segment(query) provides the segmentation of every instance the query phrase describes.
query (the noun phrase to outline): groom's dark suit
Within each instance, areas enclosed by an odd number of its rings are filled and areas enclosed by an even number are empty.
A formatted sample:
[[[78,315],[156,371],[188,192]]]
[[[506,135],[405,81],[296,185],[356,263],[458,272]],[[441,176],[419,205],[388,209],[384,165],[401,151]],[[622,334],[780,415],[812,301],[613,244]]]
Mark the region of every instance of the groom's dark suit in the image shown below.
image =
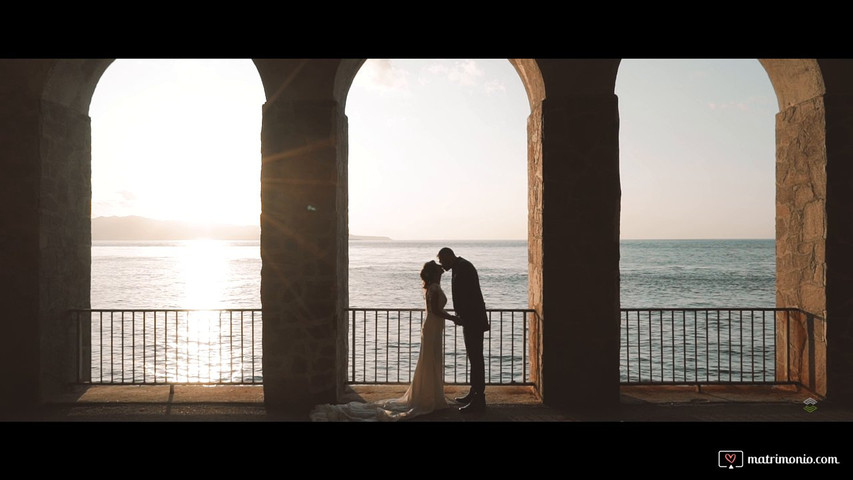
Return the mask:
[[[472,263],[461,257],[457,257],[452,267],[452,293],[453,305],[455,313],[460,319],[459,324],[463,325],[463,334],[467,353],[471,367],[471,391],[478,394],[483,394],[485,389],[485,366],[483,350],[484,332],[489,330],[490,326],[477,271]]]

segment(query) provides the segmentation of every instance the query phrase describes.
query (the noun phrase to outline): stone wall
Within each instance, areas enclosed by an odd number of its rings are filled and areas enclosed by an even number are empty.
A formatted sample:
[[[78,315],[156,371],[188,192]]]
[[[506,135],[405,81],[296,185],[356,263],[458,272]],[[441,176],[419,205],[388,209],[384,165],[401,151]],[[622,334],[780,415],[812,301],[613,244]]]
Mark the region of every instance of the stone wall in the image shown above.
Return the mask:
[[[336,377],[335,381],[336,399],[342,398],[347,382],[349,351],[349,318],[348,314],[349,302],[349,285],[348,281],[349,271],[348,188],[348,121],[342,110],[338,108],[336,112],[337,137],[339,140],[336,145],[337,166],[337,176],[336,217],[337,223],[335,245],[337,259],[336,264],[336,313],[334,326],[336,339]]]
[[[544,256],[542,223],[543,213],[543,203],[542,140],[541,136],[542,116],[542,107],[541,103],[534,105],[528,120],[528,266],[528,294],[530,307],[538,313],[530,325],[529,344],[531,380],[538,388],[541,377],[541,359],[542,331],[541,320],[544,312],[543,289],[543,260]]]
[[[826,163],[823,101],[818,98],[789,108],[777,115],[776,205],[777,259],[777,306],[782,307],[796,307],[822,316],[826,315],[826,299],[825,295],[826,279]]]
[[[784,308],[798,308],[822,318],[826,317],[826,160],[824,128],[825,113],[822,98],[816,98],[788,108],[777,115],[777,191],[776,195],[777,306]],[[809,323],[806,318],[795,315],[787,325],[785,316],[780,316],[777,322],[777,345],[784,348],[777,349],[777,380],[791,380],[812,386],[823,396],[826,392],[826,375],[814,373],[825,371],[826,353],[825,322]],[[818,335],[811,339],[804,335],[811,332]]]
[[[306,409],[317,403],[334,402],[343,387],[347,357],[341,354],[340,338],[346,338],[346,250],[342,244],[346,238],[346,212],[339,211],[346,204],[345,195],[346,169],[339,166],[342,153],[335,148],[343,117],[334,101],[281,101],[265,106],[263,120],[263,144],[261,246],[262,265],[261,299],[263,307],[264,376],[265,400],[270,408]]]
[[[73,107],[43,99],[51,89],[47,87],[55,61],[46,60],[2,60],[4,76],[0,80],[0,104],[5,109],[0,121],[0,153],[3,163],[2,187],[0,191],[0,266],[4,279],[0,295],[6,308],[0,324],[4,333],[0,337],[0,374],[4,382],[0,402],[2,406],[37,405],[77,380],[78,341],[68,313],[70,309],[89,307],[91,242],[90,231],[91,172],[90,152],[91,136],[88,116],[80,111],[79,104]],[[62,86],[71,91],[80,86],[70,82]]]
[[[795,382],[822,396],[826,396],[827,392],[826,357],[827,352],[826,335],[826,321],[821,317],[801,311],[791,311],[786,313],[781,311],[777,325],[777,348],[776,369],[777,375],[776,380],[782,382]]]
[[[42,396],[50,396],[77,380],[78,346],[77,329],[69,315],[69,310],[90,308],[91,262],[91,131],[89,117],[47,100],[41,103],[42,114],[41,133],[41,192],[39,206],[40,229],[39,237],[40,300],[39,330],[52,332],[41,336]]]

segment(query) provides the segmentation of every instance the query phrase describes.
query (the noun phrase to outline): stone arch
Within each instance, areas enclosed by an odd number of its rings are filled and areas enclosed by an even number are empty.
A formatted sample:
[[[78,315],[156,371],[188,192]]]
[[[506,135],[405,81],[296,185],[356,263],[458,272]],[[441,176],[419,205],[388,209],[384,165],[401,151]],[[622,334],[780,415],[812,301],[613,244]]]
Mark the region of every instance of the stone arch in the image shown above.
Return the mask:
[[[55,63],[48,78],[41,99],[61,105],[78,112],[88,114],[89,106],[97,84],[103,74],[112,63],[114,59],[62,59]]]
[[[31,75],[28,87],[33,96],[32,111],[38,111],[36,135],[33,139],[35,163],[39,167],[37,212],[38,247],[37,261],[38,291],[42,294],[38,302],[38,328],[41,347],[38,360],[26,363],[40,366],[40,393],[42,397],[52,395],[60,388],[77,380],[76,364],[88,364],[88,351],[77,347],[77,329],[68,321],[67,310],[75,308],[89,308],[91,283],[91,130],[89,107],[98,83],[114,59],[59,59],[39,61],[40,75]],[[89,333],[85,329],[80,332],[85,342]]]
[[[270,268],[271,275],[262,275],[262,301],[264,305],[265,337],[265,395],[268,405],[290,408],[305,408],[317,403],[336,401],[343,394],[347,364],[347,233],[347,119],[344,113],[348,91],[359,69],[366,59],[344,59],[333,61],[260,61],[259,65],[268,93],[264,124],[264,185],[286,177],[301,185],[288,197],[264,193],[262,220],[262,251],[265,255],[264,269]],[[544,83],[534,60],[510,60],[522,77],[531,105],[540,104],[544,96]],[[316,271],[323,281],[312,282],[316,292],[310,293],[288,280],[290,272]],[[306,294],[324,302],[322,315],[296,322],[287,320],[307,316],[302,303]],[[313,132],[295,137],[292,132],[302,130],[306,124],[316,126]],[[316,224],[317,230],[310,233],[304,226]],[[293,292],[292,297],[283,299],[280,292]],[[325,203],[307,213],[306,204],[316,206]],[[304,75],[309,68],[317,74],[311,77]],[[310,338],[311,346],[300,344],[305,338]],[[541,265],[541,255],[533,264]],[[300,249],[310,255],[296,254]],[[264,71],[273,74],[264,78]],[[530,151],[542,151],[540,146]]]
[[[822,75],[817,61],[813,59],[757,59],[766,71],[776,93],[779,111],[783,111],[791,107],[824,94],[825,88]]]
[[[818,62],[813,59],[757,59],[767,74],[776,94],[779,111],[776,115],[776,258],[776,306],[800,308],[821,317],[826,315],[825,279],[826,261],[825,250],[826,202],[827,198],[824,114],[822,105],[825,92],[824,80]],[[784,316],[777,325],[777,381],[797,380],[820,394],[826,394],[825,361],[825,324],[812,318],[793,318],[790,325]],[[809,345],[809,340],[818,340]]]

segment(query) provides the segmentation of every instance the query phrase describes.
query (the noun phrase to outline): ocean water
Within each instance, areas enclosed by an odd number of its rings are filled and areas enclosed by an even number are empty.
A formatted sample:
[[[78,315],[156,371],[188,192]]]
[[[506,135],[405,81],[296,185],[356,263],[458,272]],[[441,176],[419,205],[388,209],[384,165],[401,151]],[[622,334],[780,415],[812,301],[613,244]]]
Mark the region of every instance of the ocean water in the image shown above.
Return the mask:
[[[528,254],[526,241],[350,241],[349,304],[352,309],[389,309],[351,316],[350,381],[357,383],[403,383],[409,381],[418,356],[421,313],[397,313],[390,309],[424,309],[423,291],[419,273],[424,263],[434,259],[440,247],[449,246],[477,267],[488,309],[528,309]],[[261,260],[258,241],[93,242],[91,304],[93,309],[259,309]],[[247,354],[236,327],[260,345],[262,319],[236,323],[200,313],[173,315],[162,313],[93,319],[93,378],[121,379],[121,383],[146,383],[150,377],[185,382],[262,382],[260,348]],[[775,240],[623,240],[620,254],[621,302],[622,308],[772,308],[775,304]],[[716,312],[702,316],[683,314],[677,319],[623,316],[622,379],[640,381],[684,377],[724,380],[736,370],[731,363],[749,361],[748,369],[772,374],[773,352],[763,344],[746,352],[728,343],[730,338],[739,342],[774,341],[765,320]],[[524,316],[492,317],[492,330],[486,337],[487,373],[490,382],[526,382],[530,367],[524,359],[527,341]],[[467,383],[467,364],[461,332],[451,326],[445,329],[445,344],[452,345],[445,357],[447,383]],[[442,281],[450,309],[453,303],[449,274]],[[676,335],[698,339],[694,342],[675,342]],[[706,328],[723,332],[715,339]]]
[[[260,243],[249,241],[103,241],[93,242],[91,304],[95,309],[172,308],[260,308]],[[775,240],[625,240],[621,242],[620,262],[621,304],[623,308],[770,307],[775,306]],[[526,241],[350,241],[349,306],[360,308],[423,308],[423,295],[419,273],[424,263],[433,260],[441,246],[451,246],[457,254],[470,260],[478,268],[488,308],[528,308],[528,255]],[[442,282],[451,306],[450,278],[448,273]]]
[[[750,240],[622,240],[621,245],[620,272],[620,299],[623,308],[704,308],[755,307],[774,308],[776,299],[775,294],[775,239]]]

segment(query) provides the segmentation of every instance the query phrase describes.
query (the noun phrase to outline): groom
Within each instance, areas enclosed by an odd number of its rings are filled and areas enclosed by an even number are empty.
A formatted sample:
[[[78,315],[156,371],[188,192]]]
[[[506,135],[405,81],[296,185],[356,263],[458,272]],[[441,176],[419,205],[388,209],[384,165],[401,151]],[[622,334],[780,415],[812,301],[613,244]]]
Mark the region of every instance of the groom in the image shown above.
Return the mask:
[[[459,410],[464,413],[485,410],[485,368],[483,344],[484,340],[484,332],[488,331],[490,327],[483,296],[481,291],[477,270],[469,261],[461,257],[456,256],[452,249],[445,247],[439,251],[437,255],[439,262],[445,271],[452,270],[452,297],[455,314],[459,318],[453,322],[463,326],[463,336],[471,370],[471,387],[469,393],[463,397],[455,398],[458,402],[464,404]]]

